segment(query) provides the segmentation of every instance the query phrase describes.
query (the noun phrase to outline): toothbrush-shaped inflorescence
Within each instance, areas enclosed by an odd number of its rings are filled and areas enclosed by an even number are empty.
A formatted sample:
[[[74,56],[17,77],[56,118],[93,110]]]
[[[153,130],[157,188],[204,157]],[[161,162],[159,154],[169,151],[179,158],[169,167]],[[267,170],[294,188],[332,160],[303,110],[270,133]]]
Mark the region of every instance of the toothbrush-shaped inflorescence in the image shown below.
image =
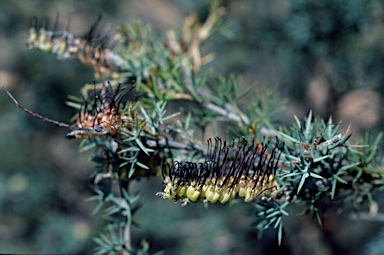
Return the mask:
[[[46,17],[41,18],[39,23],[37,17],[31,17],[29,24],[29,36],[26,42],[28,49],[37,49],[51,53],[57,56],[59,59],[64,60],[70,58],[77,59],[85,65],[93,67],[96,70],[95,77],[97,79],[107,76],[111,76],[114,78],[118,78],[117,72],[122,64],[126,64],[121,58],[117,58],[109,46],[116,43],[114,38],[119,37],[110,33],[112,32],[102,34],[100,27],[101,16],[99,16],[87,33],[82,36],[76,36],[70,33],[70,21],[69,19],[66,29],[62,31],[57,29],[58,25],[58,17],[57,17],[53,30],[48,30],[48,18]]]
[[[188,202],[218,202],[225,203],[237,198],[244,198],[244,202],[251,202],[260,197],[271,197],[275,196],[279,186],[276,180],[275,175],[279,160],[282,148],[279,149],[279,140],[272,148],[271,152],[267,151],[271,141],[264,144],[255,142],[253,139],[250,144],[244,137],[242,143],[235,144],[235,141],[229,147],[226,141],[219,138],[215,138],[214,145],[211,139],[208,140],[208,153],[204,162],[197,163],[191,162],[175,162],[171,165],[165,164],[162,171],[165,184],[164,192],[160,192],[156,195],[172,200],[180,200]]]

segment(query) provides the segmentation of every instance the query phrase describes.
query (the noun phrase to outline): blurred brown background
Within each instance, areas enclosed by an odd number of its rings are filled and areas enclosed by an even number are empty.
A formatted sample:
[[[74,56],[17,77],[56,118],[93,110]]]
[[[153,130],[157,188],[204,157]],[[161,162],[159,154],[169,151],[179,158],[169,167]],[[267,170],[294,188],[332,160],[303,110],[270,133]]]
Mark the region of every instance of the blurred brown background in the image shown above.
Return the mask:
[[[302,118],[312,109],[315,115],[327,119],[332,115],[334,119],[352,123],[355,138],[367,131],[375,134],[383,128],[382,98],[384,91],[384,2],[379,0],[366,1],[350,0],[339,1],[291,0],[231,1],[223,1],[234,37],[230,39],[218,34],[206,43],[204,50],[215,53],[215,60],[208,65],[221,74],[233,73],[243,77],[245,82],[275,88],[281,98],[288,98],[286,109],[277,119],[279,124],[291,125],[294,113]],[[92,253],[94,245],[92,240],[104,222],[91,214],[94,204],[85,201],[92,193],[89,187],[89,177],[93,166],[89,162],[90,154],[78,152],[78,141],[68,141],[64,139],[67,130],[45,123],[26,114],[16,107],[4,92],[0,96],[0,253]],[[380,221],[359,221],[348,219],[348,213],[338,217],[331,209],[322,230],[308,217],[288,217],[285,223],[285,241],[281,247],[276,247],[275,231],[267,231],[261,241],[257,239],[257,232],[250,227],[249,206],[240,204],[235,206],[210,205],[207,210],[200,204],[183,207],[157,198],[153,195],[163,187],[160,180],[144,180],[135,186],[141,190],[143,206],[136,218],[138,226],[133,229],[133,237],[136,245],[144,238],[150,243],[152,252],[162,250],[169,254],[277,254],[380,254],[384,232]],[[64,27],[70,16],[72,22],[71,33],[78,34],[85,32],[100,13],[106,28],[137,20],[151,23],[158,32],[180,28],[183,20],[190,12],[195,11],[203,21],[206,16],[208,1],[145,0],[141,1],[35,1],[0,1],[0,85],[5,86],[13,93],[22,105],[44,116],[67,123],[75,112],[64,104],[68,95],[77,95],[82,85],[93,81],[93,71],[72,60],[60,62],[54,56],[37,51],[28,51],[25,46],[29,19],[33,16],[48,16],[53,24],[56,13],[60,13],[60,24]],[[293,216],[300,208],[290,212]]]

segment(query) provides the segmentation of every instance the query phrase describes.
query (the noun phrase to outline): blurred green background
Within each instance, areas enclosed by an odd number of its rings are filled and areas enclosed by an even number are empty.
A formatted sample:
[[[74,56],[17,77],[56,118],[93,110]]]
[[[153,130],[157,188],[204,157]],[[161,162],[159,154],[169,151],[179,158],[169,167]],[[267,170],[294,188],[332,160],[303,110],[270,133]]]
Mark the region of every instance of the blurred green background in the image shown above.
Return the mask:
[[[327,118],[331,115],[337,120],[352,123],[355,138],[367,131],[375,133],[383,129],[383,106],[382,99],[384,91],[384,1],[378,0],[363,1],[355,0],[291,0],[229,1],[223,1],[234,37],[230,39],[218,34],[205,43],[204,52],[214,52],[216,58],[206,68],[212,67],[221,74],[233,73],[242,77],[246,83],[254,83],[276,89],[280,97],[289,99],[285,111],[276,119],[282,124],[291,125],[294,113],[303,118],[311,108],[316,116]],[[0,96],[0,253],[54,253],[91,254],[95,246],[92,239],[102,227],[104,221],[90,215],[95,204],[85,201],[92,193],[89,187],[92,165],[89,161],[91,154],[78,154],[78,141],[64,140],[67,130],[33,118],[17,108],[4,92]],[[152,252],[163,250],[167,254],[379,254],[384,248],[384,233],[382,220],[352,220],[347,212],[338,217],[333,209],[329,211],[322,230],[309,217],[288,217],[285,223],[285,240],[281,247],[276,247],[276,233],[268,230],[261,242],[257,237],[257,232],[250,227],[249,206],[240,203],[235,206],[209,205],[207,210],[201,203],[184,207],[155,197],[155,193],[163,188],[160,180],[144,180],[133,187],[142,192],[142,207],[136,216],[137,226],[131,231],[136,245],[144,239],[150,243]],[[5,86],[13,93],[22,105],[44,116],[67,123],[75,112],[64,104],[68,95],[77,95],[82,85],[93,81],[93,71],[72,60],[60,62],[54,56],[37,51],[28,51],[25,46],[29,17],[49,16],[53,22],[58,11],[63,28],[70,16],[72,22],[71,33],[83,34],[100,13],[106,28],[137,20],[151,23],[158,32],[180,28],[183,20],[190,12],[195,11],[202,20],[206,17],[208,1],[147,0],[137,1],[4,1],[0,2],[0,85]],[[292,209],[291,215],[299,212]]]

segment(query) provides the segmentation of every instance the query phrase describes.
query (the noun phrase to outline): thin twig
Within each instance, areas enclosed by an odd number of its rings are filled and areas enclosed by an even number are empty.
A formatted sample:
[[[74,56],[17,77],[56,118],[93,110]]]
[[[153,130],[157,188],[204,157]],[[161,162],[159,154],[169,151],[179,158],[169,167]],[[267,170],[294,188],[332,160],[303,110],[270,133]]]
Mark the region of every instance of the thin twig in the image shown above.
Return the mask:
[[[130,202],[127,197],[124,196],[124,194],[123,190],[124,188],[128,194],[129,190],[129,182],[128,182],[126,187],[123,187],[122,180],[118,180],[119,189],[120,193],[120,198],[122,202],[122,203],[126,203],[130,206],[126,206],[125,215],[122,213],[123,216],[125,216],[125,219],[123,231],[123,239],[126,246],[123,253],[125,255],[130,255],[132,247],[131,242],[131,230],[130,232],[131,221],[128,217],[128,215],[131,215],[131,212],[128,213],[126,210],[130,210],[131,206],[129,204]]]
[[[25,108],[18,103],[18,102],[8,90],[3,86],[3,87],[10,98],[13,100],[17,107],[18,107],[27,113],[33,116],[46,122],[47,122],[63,127],[69,128],[73,130],[79,129],[76,126],[70,125],[47,118],[40,115],[31,111],[31,110]]]
[[[208,109],[224,117],[226,118],[224,119],[230,120],[237,123],[240,126],[246,125],[250,122],[249,121],[248,119],[243,117],[241,113],[240,115],[238,112],[233,111],[233,108],[226,107],[226,109],[223,108],[219,106],[215,105],[211,103],[204,103],[204,106]]]
[[[131,253],[130,254],[131,244],[131,235],[130,226],[131,226],[130,222],[126,221],[124,225],[124,240],[127,244],[128,242],[128,248],[127,246],[124,252],[125,255],[130,255]]]

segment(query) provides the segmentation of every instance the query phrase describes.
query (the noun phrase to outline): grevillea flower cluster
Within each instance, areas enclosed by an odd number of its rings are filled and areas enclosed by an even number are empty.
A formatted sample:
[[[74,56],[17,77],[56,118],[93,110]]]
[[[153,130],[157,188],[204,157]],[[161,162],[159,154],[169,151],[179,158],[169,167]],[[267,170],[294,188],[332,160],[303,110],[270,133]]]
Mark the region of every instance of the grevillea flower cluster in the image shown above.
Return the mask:
[[[109,135],[115,136],[119,134],[121,127],[125,126],[126,127],[129,121],[125,116],[122,116],[122,100],[125,94],[131,91],[133,87],[129,90],[123,91],[121,84],[118,85],[116,89],[113,90],[109,82],[105,82],[100,90],[95,90],[88,95],[88,99],[86,99],[79,105],[75,104],[79,109],[77,119],[77,126],[64,123],[47,118],[23,107],[18,102],[4,86],[4,88],[9,96],[15,103],[20,108],[27,113],[42,120],[59,126],[71,129],[72,131],[67,134],[66,138],[71,139],[76,138],[80,138],[80,139],[88,137],[92,139],[98,137]]]
[[[115,135],[119,134],[121,128],[125,122],[121,112],[121,105],[123,97],[127,92],[123,91],[120,83],[115,90],[114,88],[113,90],[109,82],[105,82],[100,90],[94,90],[93,95],[82,103],[78,112],[77,123],[78,128],[67,134],[67,138],[84,138],[87,136],[91,138],[102,135]]]
[[[275,176],[282,148],[279,149],[279,143],[278,139],[275,146],[270,146],[270,142],[264,143],[256,143],[253,139],[250,144],[244,137],[242,143],[235,144],[235,141],[228,147],[226,141],[216,137],[214,144],[210,138],[208,141],[208,155],[204,162],[197,163],[193,162],[175,162],[171,165],[165,164],[162,171],[165,184],[165,190],[156,194],[164,199],[177,200],[181,200],[185,202],[216,202],[225,203],[237,198],[244,198],[244,202],[251,202],[260,197],[274,197],[279,188]],[[270,153],[268,147],[273,147]]]
[[[40,23],[36,17],[31,18],[29,26],[29,37],[26,43],[29,49],[37,49],[54,54],[60,59],[62,60],[70,58],[78,59],[83,65],[92,66],[95,70],[95,78],[97,79],[107,76],[118,77],[116,70],[118,70],[119,65],[126,63],[122,58],[118,58],[116,54],[114,54],[110,47],[106,47],[110,39],[110,35],[102,35],[98,28],[101,19],[100,15],[96,21],[85,35],[76,37],[71,33],[69,31],[69,21],[67,28],[62,31],[56,30],[58,19],[56,22],[54,30],[48,30],[48,18],[44,17],[40,19]]]

